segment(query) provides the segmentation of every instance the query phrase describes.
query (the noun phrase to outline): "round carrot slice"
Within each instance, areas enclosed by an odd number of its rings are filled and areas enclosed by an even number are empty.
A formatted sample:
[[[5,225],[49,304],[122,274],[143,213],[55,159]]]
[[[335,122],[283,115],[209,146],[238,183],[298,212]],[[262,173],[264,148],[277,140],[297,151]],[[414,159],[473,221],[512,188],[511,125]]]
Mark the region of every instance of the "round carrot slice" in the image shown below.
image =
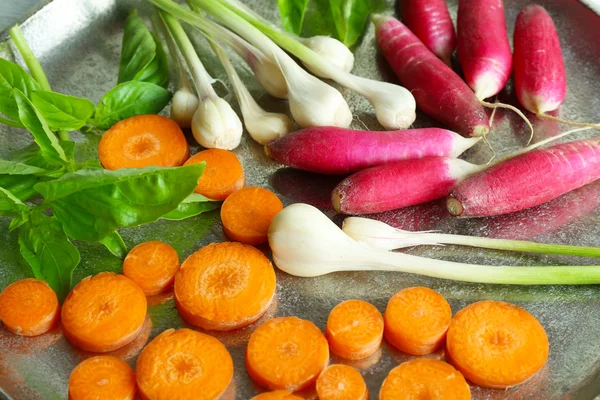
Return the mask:
[[[132,341],[141,330],[146,316],[147,306],[146,298],[142,290],[131,280],[125,276],[109,272],[104,272],[84,278],[69,294],[64,302],[61,315],[65,337],[74,345],[88,351],[95,352],[107,352],[123,347]]]
[[[207,400],[217,399],[227,388],[233,377],[233,361],[225,346],[216,339],[208,335],[185,328],[178,330],[168,329],[158,336],[143,349],[137,361],[136,368],[137,383],[143,399],[149,400],[168,399],[184,399]]]
[[[353,360],[362,359],[368,357],[377,351],[381,344],[384,327],[384,321],[380,312],[370,303],[360,300],[348,300],[339,304],[333,308],[329,315],[326,326],[326,335],[331,352],[336,355],[343,358]]]
[[[328,367],[321,373],[316,383],[316,389],[319,400],[367,400],[369,396],[368,390],[365,382],[361,374],[355,369],[349,366],[340,364],[336,364]]]
[[[453,319],[448,330],[446,355],[450,362],[468,379],[477,385],[493,388],[504,388],[524,382],[535,375],[547,361],[549,350],[548,338],[544,329],[537,319],[524,309],[504,302],[488,300],[472,304],[459,311]]]
[[[255,187],[246,187],[235,192],[226,199],[221,208],[221,218],[224,231],[228,238],[232,240],[241,242],[246,244],[255,245],[263,243],[267,241],[268,230],[272,220],[277,213],[283,209],[283,205],[277,196],[268,190],[263,188]]]
[[[444,399],[461,400],[469,400],[471,396],[469,387],[464,377],[452,366],[442,361],[423,358],[419,358],[402,364],[391,370],[383,382],[378,400],[404,400],[423,399],[440,400]]]
[[[181,129],[174,121],[166,117],[152,114],[129,117],[117,123],[104,133],[100,141],[98,149],[98,155],[101,163],[105,169],[113,170],[121,168],[141,168],[149,166],[158,166],[169,167],[182,165],[189,157],[189,146]]]
[[[206,167],[204,172],[200,178],[195,192],[212,199],[220,200],[224,200],[230,195],[244,186],[245,179],[243,169],[239,160],[233,152],[226,150],[216,148],[201,151],[186,161],[184,165],[206,162]]]
[[[46,282],[38,279],[30,278],[26,278],[15,282],[6,287],[0,295],[0,319],[4,324],[7,330],[15,334],[25,336],[35,336],[43,334],[51,330],[59,319],[59,305],[57,297],[55,293]]]
[[[276,279],[274,269],[266,256],[254,247],[234,242],[226,242],[205,246],[191,255],[185,260],[176,276],[174,285],[175,301],[179,312],[187,322],[205,329],[226,331],[249,325],[258,319],[266,312],[274,297],[276,286]]]
[[[258,395],[250,399],[252,400],[304,400],[304,398],[293,395],[290,391],[286,390],[277,390],[275,391],[262,393]]]
[[[176,272],[179,270],[179,260],[177,252],[169,245],[163,242],[157,241],[149,241],[137,245],[129,252],[124,261],[122,271],[124,275],[136,283],[144,292],[145,296],[150,296],[158,294],[170,287],[173,283]]]
[[[69,400],[99,400],[103,399],[120,400],[133,400],[136,392],[136,380],[134,372],[127,363],[116,357],[104,355],[89,358],[78,365],[72,372],[69,379]]]
[[[384,314],[385,329],[384,334],[386,338],[393,346],[406,353],[413,355],[425,355],[433,352],[443,344],[452,315],[451,307],[442,295],[428,288],[422,287],[413,287],[398,291],[389,301]]]
[[[294,317],[283,317],[270,320],[264,323],[253,332],[248,342],[246,354],[246,363],[247,371],[251,379],[258,384],[271,390],[280,389],[295,391],[302,389],[314,383],[318,376],[327,365],[329,360],[329,351],[327,341],[323,334],[312,322]]]

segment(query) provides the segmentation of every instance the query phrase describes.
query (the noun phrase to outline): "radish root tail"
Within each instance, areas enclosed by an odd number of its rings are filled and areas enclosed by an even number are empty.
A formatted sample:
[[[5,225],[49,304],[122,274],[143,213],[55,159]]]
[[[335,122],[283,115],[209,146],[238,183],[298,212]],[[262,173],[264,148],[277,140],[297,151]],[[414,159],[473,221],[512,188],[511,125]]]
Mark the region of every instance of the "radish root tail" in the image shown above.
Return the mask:
[[[490,126],[490,129],[493,125],[493,124],[497,110],[498,107],[493,107],[492,112],[490,116],[489,122]],[[494,103],[498,103],[497,99],[497,95],[494,102]]]
[[[487,135],[483,135],[483,140],[491,151],[492,151],[492,156],[488,162],[485,164],[488,165],[492,163],[492,162],[496,157],[496,152],[487,138]]]
[[[600,129],[600,124],[583,123],[579,122],[570,121],[566,120],[546,114],[542,113],[540,113],[536,115],[538,118],[551,120],[554,121],[564,124],[573,126],[586,127],[590,128],[591,129]]]
[[[530,129],[530,137],[527,143],[528,146],[533,139],[534,135],[534,129],[531,123],[528,118],[524,115],[522,111],[515,107],[511,105],[497,102],[493,103],[485,102],[487,101],[480,100],[480,102],[483,106],[495,109],[499,107],[502,108],[510,109],[522,118]]]

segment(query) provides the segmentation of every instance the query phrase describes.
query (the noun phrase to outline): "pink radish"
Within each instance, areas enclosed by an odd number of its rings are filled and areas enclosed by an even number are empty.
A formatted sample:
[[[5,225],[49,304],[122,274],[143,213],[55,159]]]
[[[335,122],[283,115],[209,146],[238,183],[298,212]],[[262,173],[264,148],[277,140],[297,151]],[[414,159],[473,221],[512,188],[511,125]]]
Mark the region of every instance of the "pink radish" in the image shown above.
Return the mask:
[[[445,64],[431,53],[410,30],[395,18],[384,16],[372,16],[375,25],[377,42],[381,50],[402,84],[411,91],[420,109],[424,112],[465,136],[483,136],[489,131],[489,119],[480,103],[468,86]]]
[[[514,34],[514,79],[516,92],[520,103],[528,110],[541,118],[550,119],[570,125],[600,128],[600,125],[568,121],[546,114],[547,112],[556,110],[564,101],[567,89],[564,62],[560,45],[560,41],[551,17],[543,7],[538,5],[529,5],[518,13]]]
[[[364,131],[352,130],[335,127],[313,127],[294,132],[270,142],[264,148],[269,157],[280,163],[297,169],[324,174],[344,174],[380,164],[407,159],[431,156],[443,156],[456,157],[479,141],[480,138],[464,138],[454,132],[438,128],[432,128],[390,131]]]
[[[332,203],[335,210],[348,214],[361,214],[376,213],[428,202],[446,196],[459,181],[476,172],[482,170],[481,166],[472,164],[460,159],[444,157],[427,157],[419,159],[411,159],[377,166],[360,171],[343,180],[332,192]]]
[[[473,217],[490,216],[514,212],[541,204],[600,178],[600,137],[577,141],[557,145],[544,149],[530,151],[504,161],[466,179],[456,186],[447,200],[447,206],[450,213],[456,216]]]
[[[400,6],[403,22],[422,42],[429,50],[448,65],[451,65],[451,57],[456,45],[456,37],[454,28],[445,0],[400,0]]]

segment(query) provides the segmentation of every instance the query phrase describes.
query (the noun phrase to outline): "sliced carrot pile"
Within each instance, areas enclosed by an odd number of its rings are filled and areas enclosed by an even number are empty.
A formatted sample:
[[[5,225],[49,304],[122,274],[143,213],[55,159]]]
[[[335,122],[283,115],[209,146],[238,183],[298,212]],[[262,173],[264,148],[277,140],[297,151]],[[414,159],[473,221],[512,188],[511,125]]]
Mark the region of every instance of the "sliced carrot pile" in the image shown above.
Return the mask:
[[[69,400],[93,400],[97,399],[126,400],[133,400],[136,392],[136,380],[134,372],[128,364],[116,357],[104,355],[89,358],[78,365],[72,372],[69,379]]]
[[[8,330],[13,333],[24,336],[35,336],[43,334],[51,330],[55,325],[59,317],[59,303],[55,292],[51,289],[47,283],[41,280],[32,278],[27,278],[13,283],[6,287],[0,295],[0,319]]]
[[[223,344],[211,336],[184,328],[178,330],[170,329],[166,330],[149,343],[142,351],[137,361],[136,368],[136,374],[138,386],[143,399],[151,400],[168,399],[183,399],[210,400],[217,399],[226,390],[232,379],[233,373],[233,362],[229,353]]]
[[[361,374],[355,369],[349,366],[340,364],[328,366],[317,379],[316,388],[319,400],[367,400],[369,396],[368,390],[365,382]]]
[[[100,141],[98,149],[98,154],[100,161],[104,168],[111,170],[123,168],[141,168],[149,166],[158,166],[169,167],[182,165],[189,157],[189,146],[181,129],[174,121],[166,117],[152,114],[131,117],[118,122],[105,132]]]
[[[61,315],[65,337],[74,345],[88,351],[95,352],[107,352],[123,347],[132,341],[141,330],[146,316],[147,306],[146,298],[142,290],[131,280],[125,276],[109,272],[104,272],[84,278],[69,294],[64,302]]]
[[[160,241],[149,241],[137,245],[129,252],[124,261],[122,270],[124,275],[136,283],[144,292],[146,296],[150,296],[158,294],[170,287],[173,283],[176,272],[179,270],[179,260],[177,252],[168,244]]]
[[[330,313],[327,321],[326,330],[326,336],[332,353],[343,358],[353,360],[362,359],[368,357],[377,351],[381,344],[384,328],[384,321],[380,312],[370,303],[360,300],[347,300],[334,307]]]
[[[469,400],[471,396],[469,387],[464,377],[452,366],[442,361],[420,358],[404,363],[390,371],[383,383],[380,391],[379,400],[392,400],[435,399]]]
[[[195,192],[212,199],[220,200],[224,200],[235,191],[241,189],[244,185],[245,180],[243,168],[239,160],[233,152],[227,150],[217,149],[207,149],[199,152],[187,160],[184,165],[206,162],[206,167],[204,172],[200,178]]]
[[[389,301],[384,314],[385,328],[384,336],[393,346],[406,353],[413,355],[425,355],[433,352],[443,344],[452,316],[451,308],[445,298],[438,293],[428,288],[422,287],[414,287],[400,290]]]
[[[277,390],[275,391],[262,393],[250,399],[251,400],[304,400],[304,398],[293,395],[290,391],[286,390]]]
[[[228,238],[232,240],[241,242],[246,244],[255,245],[263,243],[267,241],[268,230],[272,220],[277,213],[283,209],[283,205],[277,196],[268,190],[263,188],[255,187],[246,187],[235,192],[226,199],[221,208],[221,218],[224,231]]]
[[[327,365],[329,360],[329,351],[327,341],[323,334],[312,322],[294,317],[282,317],[270,320],[264,323],[253,332],[248,342],[246,354],[246,369],[251,379],[258,384],[271,390],[280,389],[295,391],[302,389],[314,383],[319,375]]]
[[[448,333],[446,345],[446,358],[468,379],[479,386],[494,388],[504,388],[524,382],[535,375],[547,361],[549,350],[548,338],[543,327],[535,317],[520,307],[503,302],[488,300],[472,304],[459,311],[452,320]]]
[[[224,242],[203,247],[185,260],[176,276],[174,288],[176,305],[183,318],[189,323],[206,329],[226,331],[246,326],[257,320],[266,312],[274,297],[276,286],[275,272],[268,258],[254,247],[234,242]]]

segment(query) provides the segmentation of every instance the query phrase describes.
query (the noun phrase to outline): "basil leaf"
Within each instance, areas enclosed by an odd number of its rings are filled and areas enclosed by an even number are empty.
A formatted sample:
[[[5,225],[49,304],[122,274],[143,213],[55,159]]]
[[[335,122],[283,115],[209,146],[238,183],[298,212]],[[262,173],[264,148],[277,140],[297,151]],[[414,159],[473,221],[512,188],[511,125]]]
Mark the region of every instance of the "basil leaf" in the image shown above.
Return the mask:
[[[16,64],[4,59],[0,58],[0,112],[19,124],[19,117],[17,104],[12,92],[14,88],[18,89],[28,97],[32,91],[39,90],[40,86],[23,68]]]
[[[39,194],[33,187],[37,184],[45,180],[46,178],[39,177],[32,175],[16,175],[0,174],[0,186],[8,190],[17,198],[22,201],[25,201]]]
[[[54,133],[50,130],[48,125],[44,119],[24,93],[17,89],[13,89],[13,94],[17,103],[19,115],[19,119],[32,134],[36,143],[39,145],[42,156],[48,161],[53,163],[60,164],[67,160],[65,153]]]
[[[330,6],[338,37],[346,46],[350,47],[359,39],[365,29],[370,13],[374,11],[374,7],[373,0],[329,0]]]
[[[18,162],[0,159],[0,174],[15,175],[45,175],[48,171],[44,169]]]
[[[193,193],[180,203],[176,209],[161,217],[164,219],[171,220],[180,220],[195,216],[205,212],[220,208],[221,202],[209,199],[199,194]]]
[[[80,261],[79,252],[66,236],[60,223],[55,217],[48,217],[38,210],[31,213],[29,220],[21,226],[19,234],[19,243],[21,253],[32,269],[35,277],[46,281],[56,293],[59,299],[63,299],[70,289],[72,273]]]
[[[36,91],[31,94],[31,101],[38,111],[44,118],[48,124],[51,130],[55,131],[61,129],[73,131],[78,130],[85,125],[87,121],[93,114],[95,109],[94,104],[87,99],[46,91]]]
[[[11,156],[12,161],[21,163],[36,167],[47,171],[46,176],[57,177],[64,173],[64,169],[58,167],[63,167],[64,163],[59,164],[55,162],[50,162],[44,158],[40,148],[36,143],[31,143],[31,144],[23,148],[17,150],[12,153]],[[65,154],[69,159],[70,151],[70,147],[76,144],[73,142],[59,141],[59,143],[65,152]]]
[[[125,24],[122,45],[121,55],[118,78],[118,83],[130,81],[152,61],[155,56],[156,48],[155,42],[151,33],[137,13],[137,10],[133,9],[129,14]]]
[[[128,251],[126,246],[122,238],[118,232],[114,231],[101,240],[100,241],[111,253],[121,259],[124,259]]]
[[[20,122],[18,114],[18,108],[16,102],[12,93],[12,89],[0,88],[0,112],[9,118],[3,119],[1,122],[5,124],[20,127],[24,127],[22,123]]]
[[[277,0],[278,7],[280,12],[281,20],[283,26],[286,31],[291,32],[297,35],[301,34],[306,9],[308,4],[308,0]]]
[[[0,186],[0,216],[16,216],[29,207],[24,204],[15,196],[8,190]]]
[[[117,122],[121,120],[135,115],[148,114],[157,114],[167,105],[171,97],[169,91],[161,87],[151,83],[138,81],[129,81],[116,86],[104,95],[100,103],[96,108],[94,119],[91,121],[97,128],[104,129],[108,129]]]
[[[204,170],[204,164],[195,164],[187,166],[171,168],[149,167],[142,169],[98,170],[82,170],[67,174],[56,180],[36,184],[35,189],[44,196],[46,205],[52,207],[54,215],[61,221],[68,236],[76,240],[99,241],[119,228],[139,225],[155,221],[176,208],[196,188],[198,180]]]
[[[151,62],[135,75],[134,80],[153,83],[162,87],[168,80],[168,66],[167,55],[158,38],[153,34],[151,34],[156,48],[155,55]]]

